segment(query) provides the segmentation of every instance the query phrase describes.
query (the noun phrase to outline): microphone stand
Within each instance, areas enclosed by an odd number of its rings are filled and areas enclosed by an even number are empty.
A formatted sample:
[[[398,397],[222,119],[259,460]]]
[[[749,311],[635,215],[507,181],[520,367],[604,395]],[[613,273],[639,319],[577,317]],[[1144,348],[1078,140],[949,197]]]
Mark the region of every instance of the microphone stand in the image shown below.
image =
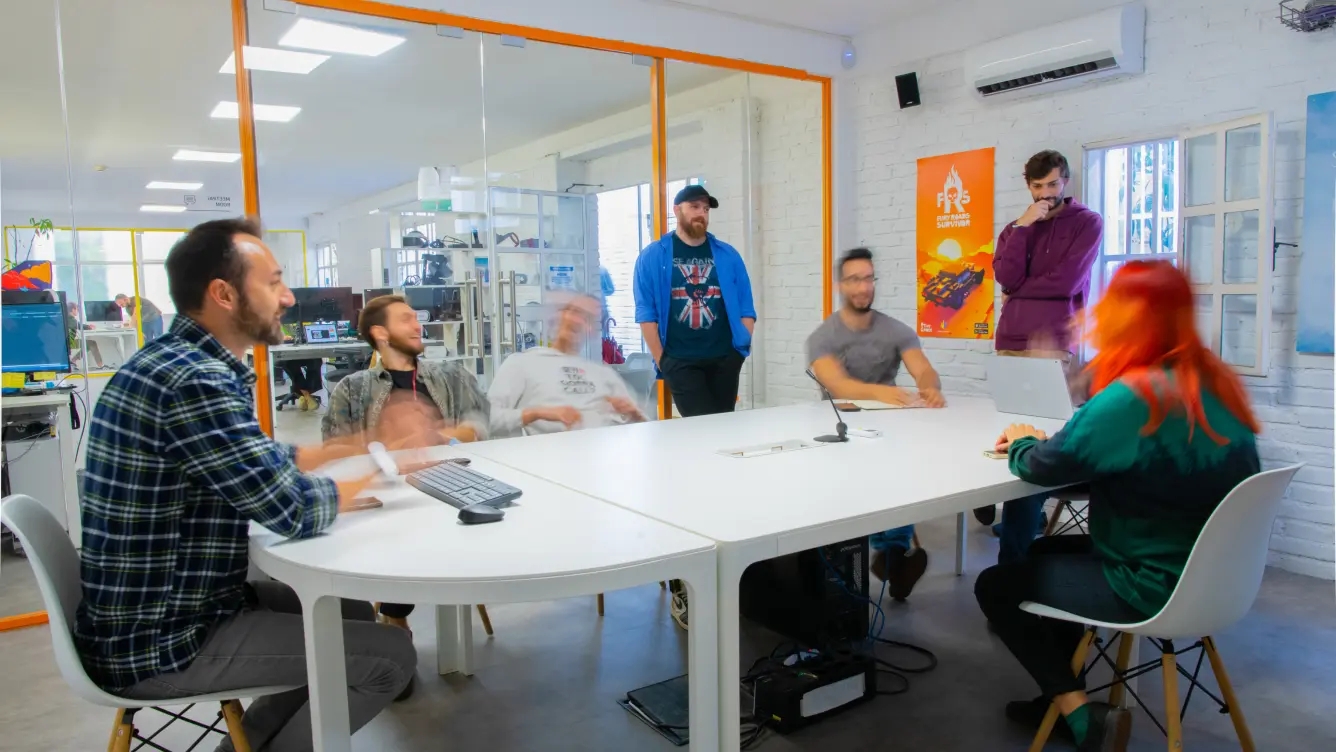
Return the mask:
[[[814,437],[815,441],[826,443],[843,443],[849,441],[847,434],[847,425],[843,420],[839,410],[829,392],[810,368],[805,371],[807,376],[817,383],[825,397],[830,403],[837,417],[836,433],[832,435],[823,435]]]

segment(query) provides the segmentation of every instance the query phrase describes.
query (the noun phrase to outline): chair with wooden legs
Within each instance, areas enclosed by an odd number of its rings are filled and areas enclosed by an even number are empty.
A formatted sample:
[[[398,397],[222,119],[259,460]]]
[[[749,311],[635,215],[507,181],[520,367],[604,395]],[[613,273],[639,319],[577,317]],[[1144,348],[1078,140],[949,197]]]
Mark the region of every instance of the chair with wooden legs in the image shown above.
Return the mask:
[[[482,604],[477,604],[476,609],[482,621],[484,630],[487,636],[494,636],[494,631],[486,606]],[[604,596],[603,592],[597,595],[597,612],[600,617],[604,616],[605,609]],[[661,582],[661,588],[666,588],[666,583]],[[378,612],[380,604],[376,604]]]
[[[1182,719],[1194,692],[1203,692],[1229,714],[1243,752],[1256,752],[1240,706],[1212,636],[1234,624],[1248,612],[1261,586],[1273,522],[1286,487],[1300,466],[1293,466],[1260,473],[1240,483],[1220,504],[1204,526],[1169,601],[1157,615],[1143,622],[1128,624],[1098,622],[1032,602],[1023,603],[1020,608],[1037,616],[1087,625],[1088,629],[1072,660],[1073,670],[1079,674],[1089,670],[1086,661],[1092,647],[1098,652],[1097,658],[1115,669],[1114,681],[1110,685],[1110,703],[1121,705],[1128,692],[1167,736],[1169,752],[1182,752]],[[1165,699],[1165,724],[1160,722],[1126,681],[1161,668]],[[1129,667],[1134,640],[1147,637],[1160,651],[1157,658]],[[1041,752],[1058,719],[1057,705],[1051,705],[1030,750]],[[1198,681],[1204,659],[1208,660],[1222,694],[1218,697]],[[1110,630],[1120,644],[1116,662],[1110,659],[1097,634],[1098,629]],[[1195,666],[1191,672],[1179,663],[1179,656],[1197,652]],[[1179,676],[1185,677],[1190,687],[1180,707]],[[1191,647],[1176,649],[1175,639],[1192,640]]]
[[[171,700],[171,706],[186,705],[184,710],[174,712],[152,702],[126,699],[104,692],[89,678],[76,651],[72,633],[73,620],[82,595],[78,555],[66,533],[57,521],[40,503],[28,496],[18,495],[5,498],[0,505],[0,519],[21,541],[40,589],[48,614],[54,653],[59,671],[76,696],[93,704],[115,709],[116,714],[108,746],[109,752],[125,752],[146,747],[164,750],[154,739],[173,723],[182,722],[203,729],[191,750],[211,733],[230,736],[237,752],[251,752],[241,725],[242,709],[238,697],[254,698],[284,692],[296,688],[285,686],[248,688]],[[148,737],[139,736],[133,722],[135,715],[143,709],[152,709],[170,717],[169,721]],[[215,702],[221,706],[218,716],[210,725],[184,716],[194,704]]]

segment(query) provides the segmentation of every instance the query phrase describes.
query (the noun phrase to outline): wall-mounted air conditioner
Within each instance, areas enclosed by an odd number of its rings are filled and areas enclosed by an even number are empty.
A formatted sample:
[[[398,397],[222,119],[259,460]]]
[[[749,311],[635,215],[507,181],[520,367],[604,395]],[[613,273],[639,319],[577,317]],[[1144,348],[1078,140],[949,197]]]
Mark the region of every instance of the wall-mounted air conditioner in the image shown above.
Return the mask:
[[[1086,17],[1034,29],[1012,36],[981,44],[967,52],[965,58],[966,82],[984,98],[1042,86],[1047,90],[1070,86],[1103,77],[1141,73],[1144,69],[1145,9],[1141,3],[1132,3]]]

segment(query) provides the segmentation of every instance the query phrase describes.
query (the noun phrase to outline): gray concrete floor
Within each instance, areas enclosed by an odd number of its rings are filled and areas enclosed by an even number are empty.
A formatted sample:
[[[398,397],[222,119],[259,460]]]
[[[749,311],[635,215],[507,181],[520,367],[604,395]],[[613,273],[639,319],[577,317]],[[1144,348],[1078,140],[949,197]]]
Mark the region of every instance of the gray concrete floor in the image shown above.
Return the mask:
[[[655,584],[607,595],[606,617],[598,618],[593,597],[488,608],[497,636],[486,639],[476,618],[478,671],[472,678],[436,676],[432,609],[419,609],[412,618],[420,659],[417,693],[409,700],[394,706],[353,738],[355,749],[391,752],[454,750],[610,752],[670,750],[671,746],[614,704],[627,691],[684,672],[686,639],[669,618],[666,595]],[[788,737],[771,734],[758,748],[772,752],[905,750],[1019,752],[1028,748],[1029,735],[1006,722],[1000,710],[1007,700],[1032,697],[1036,689],[1001,645],[987,631],[971,595],[973,578],[952,575],[953,523],[942,519],[920,527],[920,537],[933,556],[929,572],[907,604],[885,603],[889,620],[883,636],[931,648],[941,661],[936,671],[911,677],[908,693],[876,700]],[[1336,696],[1330,685],[1336,673],[1336,615],[1332,583],[1269,570],[1255,608],[1240,624],[1217,637],[1260,751],[1276,752],[1336,749]],[[76,700],[57,673],[46,627],[0,633],[0,750],[97,750],[105,745],[113,712]],[[1186,748],[1196,752],[1239,750],[1229,720],[1197,694],[1186,718]],[[32,610],[38,599],[24,560],[6,556],[0,588],[0,615]],[[974,573],[996,555],[996,542],[982,527],[970,526]],[[1164,750],[1164,739],[1145,717],[1136,718],[1133,750]],[[752,655],[770,651],[778,639],[759,627],[746,627],[743,642]],[[1141,682],[1145,701],[1158,711],[1163,703],[1156,674]],[[193,735],[168,730],[168,748],[185,749]],[[881,656],[909,664],[913,657],[883,649]],[[192,717],[212,718],[213,708],[195,708]],[[146,716],[140,728],[155,726]]]

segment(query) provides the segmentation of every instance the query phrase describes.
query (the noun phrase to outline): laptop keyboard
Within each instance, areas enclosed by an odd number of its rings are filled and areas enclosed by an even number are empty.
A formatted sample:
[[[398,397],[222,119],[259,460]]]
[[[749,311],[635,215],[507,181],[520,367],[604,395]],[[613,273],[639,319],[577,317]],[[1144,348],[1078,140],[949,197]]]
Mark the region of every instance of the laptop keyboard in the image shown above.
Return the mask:
[[[446,462],[410,474],[406,480],[409,485],[436,499],[458,508],[462,508],[474,504],[485,504],[499,509],[522,495],[521,490],[481,473],[451,462]]]

